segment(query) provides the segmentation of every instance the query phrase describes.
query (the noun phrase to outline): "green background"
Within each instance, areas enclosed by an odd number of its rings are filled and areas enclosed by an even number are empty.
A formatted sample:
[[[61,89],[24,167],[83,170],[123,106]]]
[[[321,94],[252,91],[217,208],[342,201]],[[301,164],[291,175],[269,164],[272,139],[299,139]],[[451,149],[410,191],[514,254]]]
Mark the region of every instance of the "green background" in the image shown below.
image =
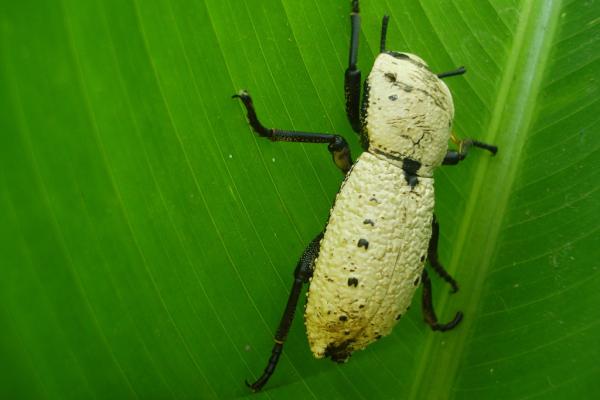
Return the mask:
[[[255,378],[263,369],[286,298],[296,260],[307,243],[322,228],[342,179],[324,146],[268,142],[252,135],[240,104],[229,97],[241,87],[250,90],[264,123],[274,127],[344,134],[356,156],[361,150],[343,112],[343,72],[346,66],[349,31],[349,1],[287,0],[2,1],[0,18],[0,398],[36,398],[228,398],[250,396],[242,380]],[[446,320],[460,309],[466,314],[463,324],[448,334],[433,333],[423,322],[418,301],[389,337],[356,354],[345,366],[311,357],[300,317],[294,324],[279,368],[260,398],[341,398],[464,399],[589,398],[600,391],[600,262],[599,140],[600,1],[484,0],[458,1],[363,0],[360,63],[365,75],[377,53],[381,15],[391,14],[388,48],[418,53],[438,73],[465,64],[468,74],[447,80],[456,102],[455,132],[499,145],[498,157],[474,151],[462,165],[437,170],[437,212],[441,225],[440,257],[463,289],[453,297],[438,278],[434,279],[434,297],[440,319]]]

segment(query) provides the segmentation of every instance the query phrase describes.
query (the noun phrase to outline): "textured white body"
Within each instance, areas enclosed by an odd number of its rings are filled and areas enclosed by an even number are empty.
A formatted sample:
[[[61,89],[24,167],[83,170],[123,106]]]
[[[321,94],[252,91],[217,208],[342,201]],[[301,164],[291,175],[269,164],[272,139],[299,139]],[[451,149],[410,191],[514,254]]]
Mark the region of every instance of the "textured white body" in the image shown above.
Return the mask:
[[[363,348],[371,342],[390,333],[394,325],[410,304],[423,268],[430,236],[434,202],[433,180],[429,178],[419,179],[420,183],[413,190],[407,183],[402,169],[386,160],[365,152],[359,158],[338,195],[321,246],[309,290],[305,319],[310,347],[316,357],[323,357],[327,349],[351,352]],[[359,239],[365,239],[368,243],[368,248],[358,246]]]
[[[305,320],[310,347],[316,357],[328,356],[337,361],[346,360],[351,353],[390,333],[396,322],[409,306],[418,285],[427,254],[434,208],[433,168],[441,164],[446,152],[454,110],[450,94],[445,84],[430,72],[422,60],[412,54],[400,59],[380,53],[367,80],[369,95],[366,105],[366,130],[369,140],[369,151],[362,154],[353,166],[336,198],[315,264],[308,295]],[[409,172],[406,160],[411,161]]]

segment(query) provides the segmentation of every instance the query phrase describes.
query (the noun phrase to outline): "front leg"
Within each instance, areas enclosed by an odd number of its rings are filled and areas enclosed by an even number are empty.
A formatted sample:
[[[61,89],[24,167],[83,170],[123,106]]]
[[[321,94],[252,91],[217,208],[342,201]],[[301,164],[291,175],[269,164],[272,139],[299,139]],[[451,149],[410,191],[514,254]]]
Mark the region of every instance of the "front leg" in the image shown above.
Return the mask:
[[[496,154],[498,150],[497,146],[488,144],[471,139],[458,139],[453,133],[451,136],[451,141],[458,146],[458,151],[453,150],[449,150],[446,155],[443,161],[443,165],[455,165],[466,158],[468,151],[470,147],[476,147],[481,148],[487,150],[494,155]]]
[[[253,383],[246,382],[247,385],[255,392],[260,390],[267,382],[273,373],[276,367],[283,350],[283,346],[291,326],[294,317],[297,304],[301,291],[303,285],[308,282],[312,274],[315,259],[318,255],[320,247],[320,242],[324,233],[320,233],[309,245],[304,252],[301,257],[294,272],[294,280],[286,306],[285,310],[274,337],[274,345],[267,365],[262,375]]]
[[[259,136],[268,138],[273,141],[303,142],[306,143],[328,143],[328,151],[332,154],[333,160],[337,167],[345,174],[349,171],[352,164],[350,149],[345,139],[341,136],[333,134],[311,133],[273,129],[264,127],[258,119],[253,104],[252,99],[248,93],[243,90],[231,97],[235,98],[239,98],[246,108],[248,120],[252,128]]]

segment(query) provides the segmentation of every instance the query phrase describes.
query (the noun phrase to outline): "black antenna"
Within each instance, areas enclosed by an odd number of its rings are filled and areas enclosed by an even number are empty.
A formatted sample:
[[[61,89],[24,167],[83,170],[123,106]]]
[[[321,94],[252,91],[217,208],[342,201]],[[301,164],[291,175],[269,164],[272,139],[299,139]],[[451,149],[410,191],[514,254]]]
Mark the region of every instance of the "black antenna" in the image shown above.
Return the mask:
[[[461,75],[467,72],[464,66],[461,66],[455,70],[449,71],[443,73],[437,74],[437,77],[441,79],[448,77],[460,75]]]
[[[382,22],[381,34],[380,45],[380,51],[381,53],[385,52],[386,39],[389,17],[388,15],[384,15]]]

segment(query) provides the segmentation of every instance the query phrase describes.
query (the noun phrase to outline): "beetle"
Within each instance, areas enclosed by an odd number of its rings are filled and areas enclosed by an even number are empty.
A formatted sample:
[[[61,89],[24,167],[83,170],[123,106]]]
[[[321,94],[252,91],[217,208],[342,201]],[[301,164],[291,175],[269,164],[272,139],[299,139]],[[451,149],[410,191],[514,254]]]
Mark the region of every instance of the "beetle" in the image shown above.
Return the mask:
[[[309,283],[305,313],[305,323],[311,351],[316,358],[328,357],[337,362],[345,362],[353,351],[360,349],[388,334],[408,308],[417,286],[422,285],[422,308],[425,322],[435,331],[447,331],[457,326],[464,316],[460,311],[447,323],[439,323],[433,308],[431,282],[425,267],[426,261],[457,292],[458,284],[445,270],[439,261],[437,252],[439,225],[434,214],[434,191],[433,170],[441,164],[455,165],[466,158],[470,147],[478,147],[496,155],[496,146],[470,139],[459,140],[452,132],[454,108],[450,91],[441,79],[466,73],[464,67],[438,74],[432,73],[425,61],[413,54],[386,50],[386,38],[389,16],[383,16],[379,54],[365,82],[361,100],[361,73],[357,66],[360,23],[359,0],[353,0],[351,6],[351,30],[349,60],[344,79],[346,114],[352,128],[360,136],[363,152],[354,163],[346,140],[338,134],[311,133],[267,128],[259,121],[250,95],[244,90],[232,96],[240,99],[246,110],[249,124],[258,135],[274,141],[326,143],[336,165],[346,176],[337,195],[325,229],[312,240],[298,261],[290,294],[274,339],[275,343],[265,370],[257,380],[246,384],[254,391],[261,390],[275,370],[294,316],[303,285]],[[455,143],[458,150],[448,150],[448,141]]]

